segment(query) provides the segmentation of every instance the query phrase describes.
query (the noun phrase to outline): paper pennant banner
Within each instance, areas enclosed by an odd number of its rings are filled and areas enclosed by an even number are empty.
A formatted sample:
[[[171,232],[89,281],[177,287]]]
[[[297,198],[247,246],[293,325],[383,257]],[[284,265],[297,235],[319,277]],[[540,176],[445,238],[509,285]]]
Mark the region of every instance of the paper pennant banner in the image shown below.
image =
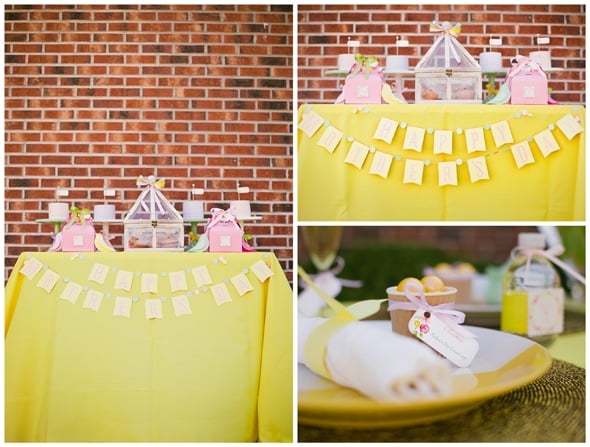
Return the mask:
[[[172,298],[172,302],[174,311],[176,316],[187,315],[191,315],[192,313],[191,307],[187,295],[181,295]]]
[[[115,302],[113,316],[120,316],[130,318],[131,312],[132,302],[132,298],[122,297],[116,297]]]
[[[214,285],[207,264],[180,271],[144,272],[127,271],[116,267],[99,263],[93,263],[87,276],[88,285],[72,281],[66,276],[52,270],[38,260],[32,257],[24,261],[19,271],[31,281],[41,270],[43,273],[35,285],[52,294],[63,277],[64,288],[58,291],[58,298],[76,304],[83,295],[82,308],[99,312],[106,298],[111,296],[111,287],[130,294],[135,286],[133,283],[139,281],[142,294],[173,293],[180,291],[186,291],[194,285],[187,282],[191,279],[190,271],[196,285],[195,294],[211,294],[217,306],[233,301],[232,296],[243,296],[256,289],[249,272],[251,272],[262,284],[275,273],[263,259],[258,260],[245,269],[241,267],[237,273],[231,269],[232,262],[221,255],[213,263],[219,262],[228,266],[214,271],[221,274],[225,278],[217,278]],[[133,303],[144,300],[145,318],[155,320],[163,319],[166,302],[170,303],[176,316],[191,315],[192,311],[188,294],[170,297],[164,296],[158,298],[154,297],[129,296],[119,295],[108,301],[112,309],[112,315],[131,318]],[[90,287],[90,281],[103,285],[110,271],[117,272],[112,285],[108,285],[106,290],[98,290],[94,287]],[[169,284],[158,284],[159,276],[168,278]],[[85,276],[82,272],[82,282]],[[228,284],[232,284],[231,290]]]
[[[145,313],[146,319],[163,319],[162,308],[162,303],[160,299],[147,299],[145,302]]]
[[[240,273],[231,278],[231,282],[240,296],[242,296],[246,293],[250,291],[254,290],[252,285],[244,273]]]
[[[216,284],[211,286],[211,292],[214,298],[217,305],[219,306],[227,302],[232,302],[231,296],[229,290],[225,284],[226,283]]]
[[[421,186],[423,176],[424,164],[422,161],[416,160],[412,160],[408,159],[405,163],[403,183],[414,183]]]
[[[516,164],[519,169],[528,164],[534,163],[534,159],[528,143],[526,141],[511,146],[511,151]]]
[[[59,299],[63,299],[75,304],[78,298],[82,291],[82,286],[79,285],[73,282],[68,282],[61,294]]]
[[[391,144],[399,124],[398,122],[385,118],[381,118],[378,126],[373,136],[374,139],[378,139],[383,141],[387,143],[387,144]]]
[[[324,132],[321,137],[318,141],[318,145],[324,147],[328,152],[333,153],[333,152],[343,137],[343,133],[334,127],[330,125]]]
[[[438,130],[434,132],[434,154],[452,154],[453,152],[452,146],[453,140],[453,132],[450,130]]]
[[[110,268],[106,265],[98,263],[95,263],[89,275],[88,279],[97,283],[103,285],[107,276]]]
[[[43,268],[43,264],[35,258],[33,256],[32,258],[25,260],[19,272],[26,276],[31,281],[35,275]]]
[[[264,261],[260,260],[254,264],[249,268],[255,275],[262,284],[270,277],[274,274],[273,272],[267,265]]]
[[[369,147],[358,142],[354,141],[351,146],[347,155],[344,161],[355,166],[360,169],[364,163],[369,151]]]
[[[420,152],[422,151],[423,141],[424,141],[425,129],[411,126],[407,126],[406,133],[403,145],[403,149],[416,150],[414,151]]]
[[[473,128],[464,130],[466,144],[468,153],[472,153],[478,151],[486,151],[486,147],[484,134],[484,130],[481,128]]]
[[[323,118],[315,112],[311,111],[313,112],[304,113],[301,121],[297,127],[302,130],[308,137],[312,137],[322,125],[324,122]]]
[[[569,114],[559,120],[556,124],[561,130],[564,134],[569,141],[576,135],[584,130],[580,123],[575,119],[573,115]]]
[[[193,277],[197,287],[201,287],[205,285],[209,285],[213,283],[209,272],[207,266],[200,266],[192,269]]]
[[[57,273],[49,269],[45,270],[45,271],[37,284],[37,286],[45,290],[50,293],[57,283],[60,277]]]
[[[490,126],[492,133],[493,138],[495,142],[496,147],[500,147],[506,144],[514,142],[513,138],[508,121],[501,121]]]
[[[439,186],[450,185],[458,185],[457,178],[457,166],[455,162],[440,162],[438,165],[439,182]]]
[[[560,149],[558,143],[551,132],[547,129],[534,136],[534,139],[541,152],[544,157],[546,157],[553,152]]]
[[[100,308],[104,294],[101,292],[92,289],[87,292],[85,297],[84,302],[82,307],[90,309],[98,312]]]
[[[378,175],[384,178],[387,178],[393,160],[393,156],[384,152],[376,151],[374,155],[373,161],[371,165],[369,173],[372,174]]]
[[[475,183],[476,181],[489,179],[489,175],[488,171],[485,156],[473,158],[467,161],[468,169],[470,177],[472,183]]]

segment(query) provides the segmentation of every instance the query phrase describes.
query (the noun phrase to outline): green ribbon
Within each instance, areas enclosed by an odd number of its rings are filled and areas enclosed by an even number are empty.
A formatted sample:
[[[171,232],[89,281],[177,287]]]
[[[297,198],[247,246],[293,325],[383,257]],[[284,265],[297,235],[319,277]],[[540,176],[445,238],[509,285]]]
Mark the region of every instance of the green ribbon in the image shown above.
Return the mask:
[[[73,225],[77,223],[82,223],[84,228],[86,224],[86,216],[90,216],[90,211],[88,208],[80,209],[74,206],[70,207],[70,217],[69,221],[65,227],[69,229]]]
[[[378,67],[379,63],[376,56],[365,56],[361,54],[355,54],[355,60],[356,64],[353,67],[351,74],[353,77],[363,70],[366,78],[368,79],[370,73],[372,69]]]

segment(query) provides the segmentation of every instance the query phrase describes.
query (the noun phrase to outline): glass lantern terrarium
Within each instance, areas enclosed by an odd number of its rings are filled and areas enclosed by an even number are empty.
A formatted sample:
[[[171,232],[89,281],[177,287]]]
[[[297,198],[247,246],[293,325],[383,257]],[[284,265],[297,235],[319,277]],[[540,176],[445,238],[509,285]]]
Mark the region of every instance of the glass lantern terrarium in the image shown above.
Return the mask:
[[[150,176],[145,180],[141,175],[137,182],[138,186],[144,186],[144,189],[124,219],[124,251],[182,251],[184,247],[184,223],[181,215],[165,197],[161,191],[164,181],[156,181],[155,176]]]
[[[415,67],[415,103],[422,103],[434,102],[439,103],[482,103],[482,81],[481,68],[477,62],[454,37],[460,33],[460,28],[457,24],[453,26],[446,22],[442,24],[431,23],[431,31],[440,33],[432,46]]]

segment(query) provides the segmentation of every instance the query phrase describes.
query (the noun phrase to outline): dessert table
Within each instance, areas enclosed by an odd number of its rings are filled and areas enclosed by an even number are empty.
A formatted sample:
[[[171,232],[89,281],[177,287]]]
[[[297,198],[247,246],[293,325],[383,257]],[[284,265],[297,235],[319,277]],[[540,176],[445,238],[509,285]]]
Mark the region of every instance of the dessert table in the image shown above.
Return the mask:
[[[409,104],[365,105],[310,104],[301,106],[298,112],[298,216],[301,221],[406,221],[437,220],[466,221],[485,220],[569,221],[585,219],[585,108],[580,105],[550,105]]]
[[[292,441],[292,380],[292,290],[273,253],[181,253],[177,252],[59,253],[21,253],[5,287],[5,442],[215,442]]]

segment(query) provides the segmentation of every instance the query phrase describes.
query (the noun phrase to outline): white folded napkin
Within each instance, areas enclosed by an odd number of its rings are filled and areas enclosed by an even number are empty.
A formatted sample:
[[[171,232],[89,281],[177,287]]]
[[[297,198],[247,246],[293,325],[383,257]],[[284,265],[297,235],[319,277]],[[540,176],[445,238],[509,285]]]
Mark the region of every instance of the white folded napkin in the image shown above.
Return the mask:
[[[450,394],[451,390],[451,363],[434,353],[429,347],[419,341],[392,332],[390,325],[364,321],[354,321],[344,326],[330,337],[325,354],[325,363],[333,381],[341,385],[355,389],[363,394],[376,400],[399,401],[431,399]],[[298,355],[299,363],[305,364],[304,347],[311,332],[327,319],[321,318],[310,318],[300,314],[298,318]]]

